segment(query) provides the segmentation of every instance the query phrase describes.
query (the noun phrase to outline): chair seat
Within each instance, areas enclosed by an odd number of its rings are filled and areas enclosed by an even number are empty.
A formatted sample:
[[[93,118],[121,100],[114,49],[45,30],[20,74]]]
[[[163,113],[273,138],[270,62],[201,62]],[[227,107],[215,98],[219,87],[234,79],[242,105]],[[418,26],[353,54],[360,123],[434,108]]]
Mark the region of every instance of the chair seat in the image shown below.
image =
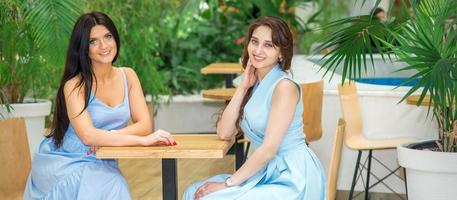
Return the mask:
[[[370,150],[389,149],[393,149],[397,147],[399,145],[404,143],[413,142],[417,140],[417,138],[411,137],[402,137],[387,139],[368,139],[364,137],[359,135],[355,135],[347,134],[346,137],[345,142],[347,146],[351,149],[356,150]]]
[[[2,199],[15,200],[22,200],[23,198],[23,191],[12,192],[10,191],[5,191],[6,193],[7,194],[0,192],[0,197],[2,197]]]

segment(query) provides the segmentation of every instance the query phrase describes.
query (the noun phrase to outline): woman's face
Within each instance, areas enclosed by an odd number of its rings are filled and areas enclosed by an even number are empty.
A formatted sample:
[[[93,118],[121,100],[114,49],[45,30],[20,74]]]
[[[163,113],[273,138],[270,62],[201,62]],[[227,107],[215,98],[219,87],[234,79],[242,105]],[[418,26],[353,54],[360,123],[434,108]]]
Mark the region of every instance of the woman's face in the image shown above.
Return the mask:
[[[386,21],[386,13],[384,12],[380,12],[376,14],[376,17],[382,22]]]
[[[254,30],[251,38],[248,45],[248,52],[250,61],[253,66],[258,69],[261,68],[265,68],[274,67],[278,62],[280,55],[280,51],[279,47],[275,46],[272,41],[272,32],[270,28],[266,26],[259,26]]]
[[[113,35],[105,26],[101,25],[96,25],[91,29],[89,43],[89,57],[91,60],[92,64],[98,63],[99,64],[111,64],[114,58],[117,53],[117,45]]]

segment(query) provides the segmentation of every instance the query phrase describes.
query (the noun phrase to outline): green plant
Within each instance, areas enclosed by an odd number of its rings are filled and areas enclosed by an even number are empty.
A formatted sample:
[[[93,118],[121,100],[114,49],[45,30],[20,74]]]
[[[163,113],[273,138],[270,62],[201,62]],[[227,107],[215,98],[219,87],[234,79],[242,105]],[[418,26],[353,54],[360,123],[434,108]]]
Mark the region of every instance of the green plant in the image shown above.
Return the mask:
[[[315,13],[310,16],[306,19],[306,31],[300,39],[299,43],[299,47],[300,53],[307,54],[311,53],[313,44],[314,44],[318,41],[321,41],[330,36],[330,35],[333,30],[328,28],[326,29],[321,29],[330,22],[340,18],[347,15],[349,11],[349,5],[353,5],[353,1],[327,0],[319,0],[316,5],[316,9]]]
[[[405,22],[385,24],[369,15],[345,18],[330,23],[327,27],[336,28],[331,37],[324,41],[320,49],[335,47],[325,57],[329,58],[323,63],[323,69],[334,72],[341,62],[343,64],[342,83],[347,78],[352,79],[361,77],[367,67],[367,56],[374,68],[371,48],[373,44],[377,48],[383,59],[391,59],[393,55],[400,61],[408,64],[400,70],[413,70],[417,72],[401,84],[406,84],[416,79],[419,81],[405,94],[402,101],[415,92],[420,92],[419,106],[427,94],[431,97],[431,104],[429,108],[437,120],[439,131],[438,147],[443,151],[457,151],[457,86],[456,82],[457,74],[457,0],[415,0],[409,1],[413,16]],[[407,3],[403,3],[404,9]]]
[[[223,76],[203,76],[200,72],[201,68],[213,62],[237,62],[242,52],[242,45],[236,43],[244,34],[251,21],[255,19],[254,8],[258,9],[258,14],[279,16],[287,18],[295,26],[300,30],[301,24],[292,12],[285,12],[293,9],[300,2],[305,2],[310,0],[292,1],[283,1],[287,4],[282,4],[277,0],[271,0],[272,6],[266,6],[261,1],[227,0],[223,1],[213,0],[168,1],[164,0],[152,1],[134,1],[115,0],[111,1],[87,1],[84,7],[85,11],[98,10],[106,13],[113,18],[121,34],[121,50],[119,59],[116,64],[120,66],[132,66],[140,77],[145,93],[149,93],[156,97],[159,94],[188,94],[197,92],[203,89],[211,88],[222,85]]]
[[[224,13],[230,21],[229,22],[229,26],[238,26],[237,30],[242,30],[238,37],[243,37],[244,32],[248,27],[251,22],[260,16],[277,16],[287,22],[296,38],[297,40],[303,34],[312,31],[310,24],[314,23],[317,16],[322,13],[319,11],[315,12],[305,21],[294,13],[299,8],[306,9],[317,5],[323,3],[324,7],[327,0],[322,1],[318,0],[270,0],[266,1],[262,0],[245,1],[241,0],[223,1]]]
[[[214,52],[220,48],[210,49],[219,43],[209,39],[216,36],[218,29],[207,25],[207,18],[200,16],[199,7],[200,1],[127,1],[116,0],[112,1],[89,1],[84,10],[100,10],[112,17],[120,32],[121,38],[121,50],[119,59],[116,64],[120,66],[124,65],[133,67],[139,76],[144,91],[156,97],[160,94],[187,94],[195,92],[221,81],[223,77],[205,77],[200,74],[200,68],[214,61],[219,56],[223,57],[223,51],[218,55]]]
[[[16,0],[6,0],[0,2],[0,104],[6,105],[8,111],[10,110],[9,103],[18,103],[23,102],[24,98],[30,95],[35,98],[48,98],[50,94],[54,91],[58,78],[52,75],[62,70],[68,40],[74,21],[79,14],[78,6],[72,1],[68,0],[57,1],[51,0],[32,1]]]
[[[268,3],[263,0],[254,0],[250,2],[252,2],[259,10],[262,16],[277,16],[286,21],[291,28],[294,33],[301,33],[310,31],[310,30],[305,21],[298,17],[295,13],[296,8],[300,6],[305,6],[305,2],[312,2],[314,3],[318,1],[314,0],[270,0]],[[315,17],[310,17],[313,18]]]

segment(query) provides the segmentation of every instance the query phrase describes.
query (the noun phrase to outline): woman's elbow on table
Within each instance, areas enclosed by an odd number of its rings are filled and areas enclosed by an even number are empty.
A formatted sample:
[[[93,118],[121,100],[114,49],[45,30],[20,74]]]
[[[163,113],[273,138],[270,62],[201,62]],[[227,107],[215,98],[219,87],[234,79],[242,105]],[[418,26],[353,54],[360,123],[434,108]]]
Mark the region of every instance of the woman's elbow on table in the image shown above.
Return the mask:
[[[231,140],[233,138],[234,132],[228,131],[226,130],[228,129],[224,129],[219,127],[217,129],[217,134],[221,140]]]

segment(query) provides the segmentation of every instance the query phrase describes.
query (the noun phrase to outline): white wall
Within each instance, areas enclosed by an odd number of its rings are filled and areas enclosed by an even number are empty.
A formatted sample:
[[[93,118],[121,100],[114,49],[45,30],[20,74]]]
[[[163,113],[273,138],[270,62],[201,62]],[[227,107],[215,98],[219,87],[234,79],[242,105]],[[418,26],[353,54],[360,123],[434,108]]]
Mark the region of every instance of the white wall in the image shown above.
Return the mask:
[[[172,133],[199,133],[216,132],[215,123],[217,119],[217,116],[221,109],[225,105],[225,101],[217,101],[203,98],[201,95],[191,95],[187,96],[177,96],[173,97],[173,101],[170,103],[163,102],[156,106],[157,114],[154,118],[155,129],[161,129],[166,130]]]

